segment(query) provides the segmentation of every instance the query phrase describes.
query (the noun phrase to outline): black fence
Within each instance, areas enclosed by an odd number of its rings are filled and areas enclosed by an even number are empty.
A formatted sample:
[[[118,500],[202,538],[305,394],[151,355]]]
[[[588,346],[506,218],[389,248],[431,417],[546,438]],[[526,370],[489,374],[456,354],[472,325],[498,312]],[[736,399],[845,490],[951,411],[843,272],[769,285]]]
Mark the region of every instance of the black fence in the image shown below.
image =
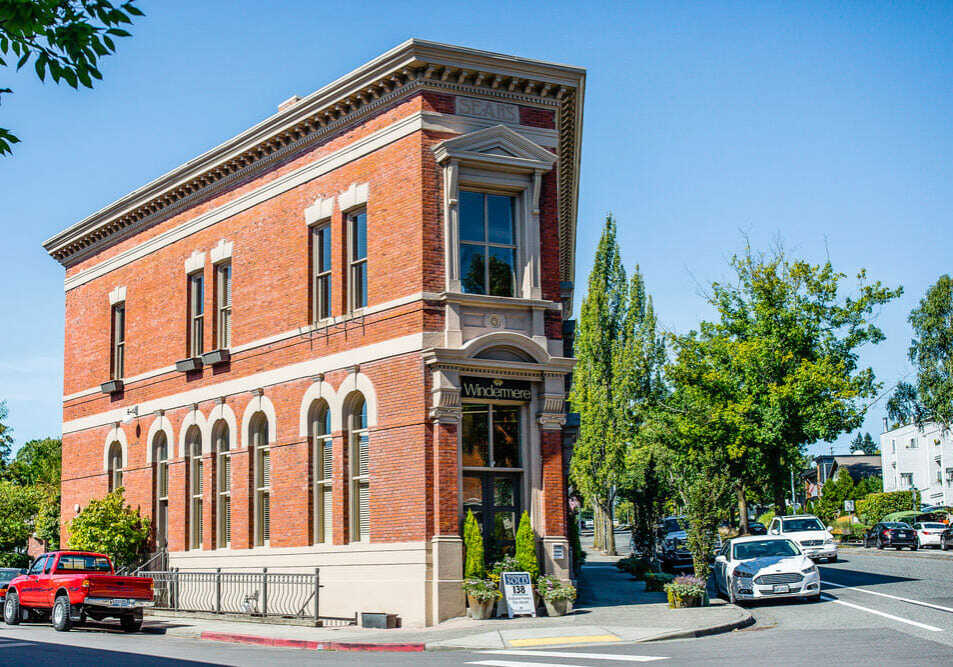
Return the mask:
[[[324,626],[354,624],[357,617],[329,617],[320,615],[320,571],[316,567],[313,573],[274,573],[265,568],[259,571],[236,571],[223,572],[220,568],[213,571],[184,571],[174,568],[169,570],[142,572],[143,576],[153,577],[155,589],[155,608],[179,612],[194,612],[263,618],[280,618],[297,620]]]

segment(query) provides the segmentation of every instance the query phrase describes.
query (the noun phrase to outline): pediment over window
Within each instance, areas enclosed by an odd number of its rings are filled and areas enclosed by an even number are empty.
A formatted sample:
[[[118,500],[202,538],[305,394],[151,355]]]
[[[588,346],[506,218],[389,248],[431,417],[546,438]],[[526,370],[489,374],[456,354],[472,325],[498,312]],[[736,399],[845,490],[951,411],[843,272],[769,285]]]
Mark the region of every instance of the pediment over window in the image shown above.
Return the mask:
[[[455,159],[463,163],[476,163],[492,168],[513,171],[550,171],[557,157],[553,153],[504,125],[497,125],[440,142],[433,148],[438,164],[450,159]]]

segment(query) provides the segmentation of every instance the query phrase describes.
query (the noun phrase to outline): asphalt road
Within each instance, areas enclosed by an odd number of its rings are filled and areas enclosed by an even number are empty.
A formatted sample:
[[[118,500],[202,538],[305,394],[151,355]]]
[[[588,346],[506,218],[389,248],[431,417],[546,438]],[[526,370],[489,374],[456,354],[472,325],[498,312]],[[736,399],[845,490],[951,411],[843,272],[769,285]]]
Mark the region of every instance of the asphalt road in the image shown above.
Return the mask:
[[[102,627],[57,633],[46,625],[0,626],[0,665],[133,665],[141,667],[156,665],[260,665],[264,664],[381,665],[482,665],[486,667],[540,667],[547,665],[605,667],[649,661],[669,664],[796,665],[861,664],[953,664],[953,558],[938,554],[881,552],[858,550],[843,550],[841,562],[820,566],[826,599],[817,603],[760,603],[749,608],[758,622],[746,630],[706,638],[632,645],[606,645],[557,649],[498,652],[438,652],[405,654],[333,653],[233,645],[144,634],[128,635]]]

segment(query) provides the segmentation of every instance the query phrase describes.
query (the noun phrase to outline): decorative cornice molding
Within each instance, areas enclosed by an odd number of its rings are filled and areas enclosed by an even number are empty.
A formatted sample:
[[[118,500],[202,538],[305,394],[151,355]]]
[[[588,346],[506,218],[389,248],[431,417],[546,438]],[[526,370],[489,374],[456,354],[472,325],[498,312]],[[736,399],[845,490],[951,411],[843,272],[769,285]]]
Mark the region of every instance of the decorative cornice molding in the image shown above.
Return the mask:
[[[108,295],[110,306],[126,301],[126,291],[127,291],[125,286],[118,286],[111,290]]]
[[[204,268],[205,260],[205,252],[194,250],[190,257],[185,260],[184,264],[185,274],[191,274],[201,270]]]
[[[560,266],[563,279],[571,279],[574,256],[575,219],[583,91],[586,77],[584,69],[411,39],[217,147],[171,171],[47,240],[43,245],[50,255],[68,267],[104,248],[223,190],[230,184],[267,169],[271,165],[337,133],[342,128],[404,96],[424,88],[502,99],[558,109],[559,157]]]
[[[220,239],[217,245],[211,249],[210,253],[211,263],[216,264],[225,261],[231,258],[233,253],[233,242]]]

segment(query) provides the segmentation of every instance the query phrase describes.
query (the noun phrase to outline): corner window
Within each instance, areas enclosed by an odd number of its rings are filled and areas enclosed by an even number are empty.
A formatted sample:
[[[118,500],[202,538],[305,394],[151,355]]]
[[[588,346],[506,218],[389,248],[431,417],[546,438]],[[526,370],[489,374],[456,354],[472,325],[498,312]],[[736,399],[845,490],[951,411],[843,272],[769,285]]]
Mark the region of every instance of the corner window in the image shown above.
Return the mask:
[[[368,298],[367,273],[367,214],[365,208],[347,214],[347,219],[349,246],[349,303],[351,311],[366,307]]]
[[[461,191],[459,208],[460,230],[460,278],[463,291],[467,293],[511,297],[516,294],[516,258],[517,250],[515,226],[515,197],[468,191]]]
[[[124,352],[125,342],[125,302],[113,305],[111,315],[111,341],[112,345],[111,358],[111,375],[112,379],[122,379],[124,376],[124,362],[125,356]]]
[[[312,321],[316,323],[331,316],[331,276],[332,266],[331,243],[331,229],[329,225],[311,227],[311,280],[312,310]]]
[[[232,267],[230,262],[224,262],[216,265],[215,269],[216,279],[216,329],[215,336],[217,349],[225,349],[230,348],[231,342],[232,286]]]
[[[463,407],[462,422],[463,444],[463,467],[520,468],[520,417],[521,407],[513,405],[476,404],[465,403]]]
[[[189,317],[188,328],[187,357],[199,357],[203,352],[204,320],[204,276],[200,271],[188,276],[188,305]]]

